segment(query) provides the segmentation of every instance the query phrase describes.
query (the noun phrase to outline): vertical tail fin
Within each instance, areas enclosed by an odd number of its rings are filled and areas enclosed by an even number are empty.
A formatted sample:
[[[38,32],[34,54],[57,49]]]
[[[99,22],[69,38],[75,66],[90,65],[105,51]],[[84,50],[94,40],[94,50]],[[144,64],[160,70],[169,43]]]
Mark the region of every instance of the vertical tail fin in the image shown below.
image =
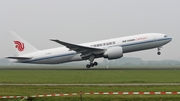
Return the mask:
[[[26,41],[19,36],[14,32],[12,31],[7,32],[11,35],[11,40],[13,44],[14,48],[19,56],[20,56],[30,53],[38,51],[38,50]]]

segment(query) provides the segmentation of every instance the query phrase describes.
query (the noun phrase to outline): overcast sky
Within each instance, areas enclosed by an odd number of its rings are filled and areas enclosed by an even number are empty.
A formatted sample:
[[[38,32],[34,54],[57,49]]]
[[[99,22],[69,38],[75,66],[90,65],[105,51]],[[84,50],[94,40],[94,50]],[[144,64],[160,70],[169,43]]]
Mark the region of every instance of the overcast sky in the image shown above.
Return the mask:
[[[180,0],[0,0],[0,52],[0,57],[13,56],[14,52],[15,52],[10,44],[9,38],[6,32],[10,30],[14,31],[34,46],[40,50],[62,46],[48,40],[51,38],[54,38],[65,41],[78,44],[81,43],[94,41],[120,37],[138,34],[155,32],[158,33],[163,33],[167,34],[173,38],[173,41],[162,48],[162,55],[160,56],[157,55],[157,49],[150,50],[131,53],[126,54],[123,56],[130,57],[139,57],[145,60],[153,60],[176,59],[180,59],[180,18]]]

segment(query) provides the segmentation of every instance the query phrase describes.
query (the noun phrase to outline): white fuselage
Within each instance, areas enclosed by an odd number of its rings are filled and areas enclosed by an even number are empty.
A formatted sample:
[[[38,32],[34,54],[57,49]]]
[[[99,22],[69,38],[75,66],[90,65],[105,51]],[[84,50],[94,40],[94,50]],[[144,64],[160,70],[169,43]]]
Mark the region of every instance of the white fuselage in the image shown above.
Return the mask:
[[[122,47],[123,51],[123,53],[138,51],[149,49],[156,48],[160,47],[166,44],[172,40],[173,39],[166,36],[168,35],[165,34],[151,33],[149,34],[143,34],[131,36],[118,38],[111,39],[107,40],[92,42],[83,44],[79,44],[79,45],[89,47],[104,49],[108,49],[108,48],[116,46],[117,47]],[[23,60],[18,60],[15,62],[26,63],[45,64],[58,64],[68,62],[76,61],[87,60],[86,58],[82,58],[81,55],[81,53],[78,53],[69,49],[65,47],[58,47],[60,48],[56,48],[45,50],[39,51],[32,53],[24,55],[23,57],[32,57],[31,59]],[[97,57],[100,58],[101,58],[101,56]]]

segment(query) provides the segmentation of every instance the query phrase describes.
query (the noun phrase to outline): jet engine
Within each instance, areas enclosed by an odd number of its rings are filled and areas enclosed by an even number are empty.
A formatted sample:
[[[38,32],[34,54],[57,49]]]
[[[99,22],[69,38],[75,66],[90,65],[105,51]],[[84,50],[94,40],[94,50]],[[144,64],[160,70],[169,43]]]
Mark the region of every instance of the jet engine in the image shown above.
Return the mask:
[[[109,48],[105,51],[103,55],[104,55],[104,58],[108,58],[108,60],[117,59],[123,57],[123,51],[122,47],[111,47]]]

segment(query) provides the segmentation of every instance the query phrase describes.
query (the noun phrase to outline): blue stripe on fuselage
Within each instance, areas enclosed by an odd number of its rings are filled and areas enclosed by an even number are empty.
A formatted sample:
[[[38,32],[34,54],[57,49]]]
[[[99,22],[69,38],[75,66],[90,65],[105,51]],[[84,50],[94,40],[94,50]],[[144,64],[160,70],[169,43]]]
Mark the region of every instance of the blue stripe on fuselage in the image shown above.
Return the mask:
[[[44,60],[49,59],[55,58],[68,56],[77,54],[74,52],[66,54],[65,54],[54,56],[47,57],[43,58],[33,59],[35,60],[30,60],[22,62],[23,63],[30,63],[31,62]]]

